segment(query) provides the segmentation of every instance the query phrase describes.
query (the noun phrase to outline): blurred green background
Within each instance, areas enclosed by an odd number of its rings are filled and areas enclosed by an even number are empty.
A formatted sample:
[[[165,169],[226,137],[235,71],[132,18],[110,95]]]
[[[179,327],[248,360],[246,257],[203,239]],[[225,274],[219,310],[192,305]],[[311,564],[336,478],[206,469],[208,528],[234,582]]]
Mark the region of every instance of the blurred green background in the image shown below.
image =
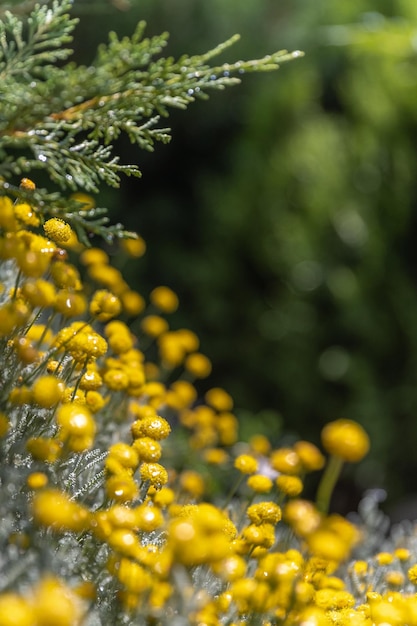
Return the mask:
[[[148,35],[168,30],[171,34],[167,55],[200,54],[238,31],[243,37],[222,61],[261,56],[280,48],[305,50],[305,58],[286,64],[276,73],[245,76],[241,86],[212,94],[209,102],[197,102],[185,112],[174,111],[169,121],[174,137],[168,146],[157,146],[154,154],[138,154],[126,143],[121,146],[125,161],[138,162],[144,178],[124,181],[121,192],[105,196],[114,218],[141,233],[149,245],[147,254],[128,278],[145,296],[156,284],[169,284],[180,296],[182,306],[172,325],[195,329],[214,365],[214,374],[200,388],[222,384],[234,397],[245,435],[261,429],[275,442],[297,436],[318,442],[320,429],[325,422],[341,417],[358,420],[372,436],[372,450],[368,458],[350,473],[346,508],[365,487],[386,487],[393,502],[414,495],[417,464],[417,183],[417,3],[413,0],[314,0],[147,0],[126,2],[101,0],[77,5],[85,14],[77,31],[77,54],[88,62],[110,28],[127,35],[140,18],[148,22]]]

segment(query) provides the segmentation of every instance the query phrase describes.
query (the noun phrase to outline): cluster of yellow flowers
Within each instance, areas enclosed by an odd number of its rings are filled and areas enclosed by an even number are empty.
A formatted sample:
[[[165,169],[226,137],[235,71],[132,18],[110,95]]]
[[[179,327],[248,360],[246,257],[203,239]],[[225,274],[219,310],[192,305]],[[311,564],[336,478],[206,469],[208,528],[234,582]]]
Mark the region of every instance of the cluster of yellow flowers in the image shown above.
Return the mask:
[[[156,287],[145,304],[143,296],[130,288],[103,249],[81,247],[69,224],[56,217],[43,222],[35,207],[1,196],[0,201],[0,510],[3,522],[0,531],[0,626],[75,626],[79,624],[169,624],[204,626],[256,624],[294,626],[405,626],[417,626],[417,558],[404,543],[364,560],[352,560],[352,553],[364,538],[362,529],[341,516],[328,513],[329,499],[344,462],[359,462],[369,450],[368,436],[358,423],[343,418],[330,423],[322,430],[322,443],[326,456],[312,443],[299,440],[290,447],[273,448],[266,436],[256,434],[247,444],[240,441],[231,395],[218,386],[199,397],[193,382],[210,374],[210,360],[200,352],[198,336],[186,329],[172,330],[165,317],[176,310],[179,298],[167,287]],[[322,470],[316,503],[302,497],[306,475]],[[120,242],[124,253],[139,258],[146,249],[141,237]],[[215,495],[209,480],[216,474],[228,485],[229,493]],[[22,184],[29,190],[34,184],[25,179]]]

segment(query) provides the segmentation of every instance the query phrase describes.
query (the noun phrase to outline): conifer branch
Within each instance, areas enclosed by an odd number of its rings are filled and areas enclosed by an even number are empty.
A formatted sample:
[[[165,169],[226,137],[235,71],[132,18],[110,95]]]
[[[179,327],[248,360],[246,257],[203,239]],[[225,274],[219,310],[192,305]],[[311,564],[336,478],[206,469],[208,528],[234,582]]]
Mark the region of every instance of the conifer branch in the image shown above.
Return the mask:
[[[237,34],[204,54],[175,58],[160,56],[168,41],[168,33],[148,38],[144,36],[145,23],[140,21],[131,37],[120,37],[110,32],[108,43],[99,46],[94,63],[88,67],[72,63],[56,66],[69,58],[71,50],[67,47],[77,20],[70,17],[71,0],[55,0],[34,7],[26,21],[7,11],[0,25],[0,175],[7,184],[13,176],[29,175],[36,170],[44,170],[52,182],[63,190],[97,192],[102,182],[117,188],[122,174],[141,176],[136,164],[122,164],[115,150],[115,142],[122,134],[143,150],[152,151],[156,142],[170,141],[170,129],[158,126],[161,117],[167,117],[171,108],[184,109],[197,99],[207,98],[209,90],[220,89],[237,84],[244,72],[276,70],[283,63],[301,54],[281,51],[260,59],[213,66],[210,60],[227,50],[238,38]],[[54,203],[54,213],[66,219],[71,212],[73,225],[83,240],[87,240],[86,232],[114,236],[124,232],[120,226],[110,231],[102,214],[77,215],[66,202]],[[45,216],[51,214],[50,198],[46,192],[37,192],[38,209]],[[22,197],[20,189],[7,187],[18,198]]]

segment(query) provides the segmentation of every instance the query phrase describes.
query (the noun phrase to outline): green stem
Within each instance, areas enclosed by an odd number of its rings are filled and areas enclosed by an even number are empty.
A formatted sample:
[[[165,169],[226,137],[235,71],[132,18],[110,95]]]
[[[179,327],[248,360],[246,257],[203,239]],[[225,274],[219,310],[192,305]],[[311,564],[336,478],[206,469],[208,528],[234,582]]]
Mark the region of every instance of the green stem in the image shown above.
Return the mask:
[[[340,457],[334,456],[330,456],[317,490],[316,505],[319,511],[325,514],[327,514],[329,510],[330,501],[333,491],[342,469],[344,461]]]

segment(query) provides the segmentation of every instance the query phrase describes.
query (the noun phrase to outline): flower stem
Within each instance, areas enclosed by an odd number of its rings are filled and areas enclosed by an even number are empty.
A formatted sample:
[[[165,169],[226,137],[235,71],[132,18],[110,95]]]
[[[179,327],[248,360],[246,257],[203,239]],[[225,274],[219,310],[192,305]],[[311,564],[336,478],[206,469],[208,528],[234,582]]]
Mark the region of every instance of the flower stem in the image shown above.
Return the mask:
[[[327,465],[323,474],[317,490],[316,505],[319,511],[325,514],[327,514],[329,510],[330,500],[336,483],[340,475],[344,461],[339,456],[330,456]]]

